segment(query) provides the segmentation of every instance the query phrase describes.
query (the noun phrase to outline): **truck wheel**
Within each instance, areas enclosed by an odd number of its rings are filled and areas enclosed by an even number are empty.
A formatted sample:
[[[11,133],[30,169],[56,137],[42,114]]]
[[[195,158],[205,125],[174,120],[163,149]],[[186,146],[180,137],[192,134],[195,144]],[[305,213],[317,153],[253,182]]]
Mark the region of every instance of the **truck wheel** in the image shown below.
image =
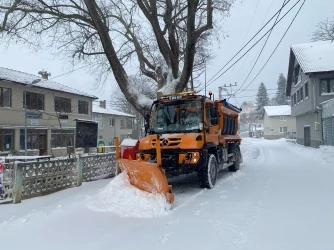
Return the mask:
[[[204,169],[200,170],[198,173],[198,178],[199,184],[201,188],[206,188],[210,189],[214,187],[216,183],[217,175],[218,171],[217,162],[216,158],[214,154],[211,154],[210,153],[208,162]]]
[[[231,172],[235,172],[239,170],[240,168],[241,153],[240,150],[239,145],[235,144],[234,144],[231,149],[230,153],[233,153],[233,156],[234,160],[233,165],[229,166],[228,169]]]

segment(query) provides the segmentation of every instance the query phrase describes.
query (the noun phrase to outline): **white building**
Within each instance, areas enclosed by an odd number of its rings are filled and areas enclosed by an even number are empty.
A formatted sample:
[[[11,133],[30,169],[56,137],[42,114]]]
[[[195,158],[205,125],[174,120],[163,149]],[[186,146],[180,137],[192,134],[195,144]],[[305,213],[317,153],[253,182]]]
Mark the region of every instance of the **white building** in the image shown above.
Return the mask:
[[[264,120],[264,139],[277,139],[281,138],[290,137],[295,138],[296,134],[296,118],[291,116],[291,107],[288,105],[282,105],[278,106],[264,106],[265,111]]]
[[[110,108],[106,107],[106,101],[101,101],[98,103],[94,103],[92,107],[92,116],[93,120],[98,122],[98,138],[102,138],[104,141],[106,146],[114,145],[114,137],[120,137],[120,142],[127,137],[131,136],[132,132],[134,115],[129,114],[117,111]]]

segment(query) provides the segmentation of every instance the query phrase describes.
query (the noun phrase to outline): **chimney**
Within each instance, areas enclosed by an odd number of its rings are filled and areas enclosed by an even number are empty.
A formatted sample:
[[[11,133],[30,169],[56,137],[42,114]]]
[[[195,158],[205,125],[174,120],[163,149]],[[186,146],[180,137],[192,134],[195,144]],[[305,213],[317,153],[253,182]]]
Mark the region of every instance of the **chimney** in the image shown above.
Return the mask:
[[[39,71],[38,74],[41,75],[42,78],[44,79],[48,79],[49,75],[50,77],[51,75],[52,74],[46,71],[42,70],[43,71]]]
[[[106,100],[102,100],[104,101],[100,101],[100,107],[106,109]]]

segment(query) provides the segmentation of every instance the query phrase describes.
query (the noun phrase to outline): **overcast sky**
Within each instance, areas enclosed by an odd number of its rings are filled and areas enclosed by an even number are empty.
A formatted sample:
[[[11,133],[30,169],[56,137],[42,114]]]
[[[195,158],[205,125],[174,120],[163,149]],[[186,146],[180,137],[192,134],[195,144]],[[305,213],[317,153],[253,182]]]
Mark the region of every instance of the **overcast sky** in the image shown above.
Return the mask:
[[[231,102],[239,106],[244,100],[255,100],[256,91],[261,81],[267,86],[270,98],[274,96],[276,85],[277,80],[280,73],[287,74],[290,47],[292,44],[309,42],[311,34],[315,29],[318,22],[334,15],[334,0],[306,0],[306,2],[297,18],[272,58],[262,72],[252,84],[242,93],[236,94],[236,98],[232,98]],[[227,38],[221,40],[220,44],[214,44],[212,49],[215,56],[214,60],[208,65],[207,74],[208,80],[218,72],[225,63],[229,61],[242,46],[246,42],[250,39],[273,14],[281,7],[283,0],[237,0],[231,11],[231,16],[226,19],[223,29],[228,36]],[[51,55],[48,51],[37,53],[31,53],[28,49],[22,48],[13,43],[7,50],[0,50],[0,66],[25,72],[37,75],[37,72],[43,69],[52,73],[51,78],[65,73],[69,72],[69,64]],[[115,83],[112,76],[106,86],[96,87],[94,77],[88,74],[86,68],[84,68],[61,77],[53,79],[60,83],[95,95],[102,99],[110,100],[110,96]],[[207,91],[212,90],[218,97],[218,87],[223,85],[237,82],[238,87],[233,87],[232,91],[235,91],[241,86],[249,72],[265,40],[262,40],[256,47],[237,64],[216,81],[207,87]],[[302,1],[298,4],[274,29],[261,57],[249,78],[244,84],[243,90],[259,71],[274,49],[297,11]],[[287,7],[297,2],[299,0],[292,0]],[[83,65],[75,65],[74,68],[78,68]],[[204,84],[204,74],[201,80]],[[285,7],[285,12],[289,9]]]

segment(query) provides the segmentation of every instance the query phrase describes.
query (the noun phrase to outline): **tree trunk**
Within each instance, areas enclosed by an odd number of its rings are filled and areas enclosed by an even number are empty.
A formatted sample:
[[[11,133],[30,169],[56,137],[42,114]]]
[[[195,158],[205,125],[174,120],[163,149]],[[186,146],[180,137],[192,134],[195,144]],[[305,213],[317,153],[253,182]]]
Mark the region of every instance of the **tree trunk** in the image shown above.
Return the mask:
[[[142,115],[150,109],[149,105],[140,104],[144,102],[139,102],[139,96],[129,90],[129,80],[125,70],[120,61],[118,57],[109,35],[109,30],[105,23],[101,19],[98,13],[97,9],[96,0],[84,0],[86,6],[93,21],[95,27],[98,33],[107,58],[112,69],[115,78],[121,90],[124,94],[128,102],[132,104]]]

